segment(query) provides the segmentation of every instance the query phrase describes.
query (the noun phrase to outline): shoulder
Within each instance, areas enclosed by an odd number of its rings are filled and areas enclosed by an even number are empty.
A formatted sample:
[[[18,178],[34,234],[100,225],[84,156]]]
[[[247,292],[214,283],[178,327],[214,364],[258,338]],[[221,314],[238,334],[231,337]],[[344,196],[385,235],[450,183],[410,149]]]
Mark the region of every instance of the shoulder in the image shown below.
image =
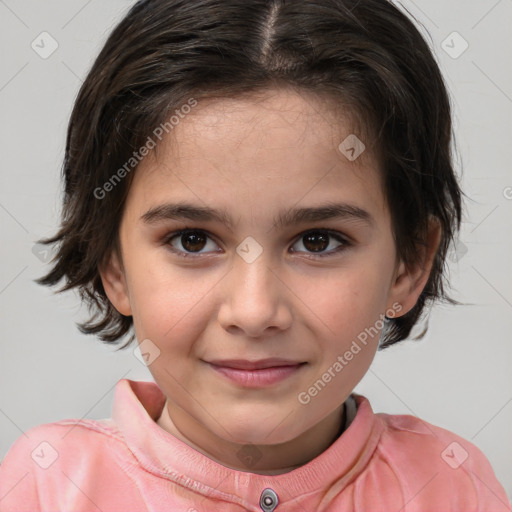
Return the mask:
[[[490,464],[481,450],[474,444],[462,437],[448,430],[411,415],[394,415],[378,413],[385,426],[383,434],[383,443],[386,448],[392,448],[398,445],[412,448],[403,454],[414,454],[415,458],[420,458],[426,462],[430,461],[435,464],[442,463],[441,467],[447,466],[452,469],[463,468],[465,472],[473,469],[477,470],[483,463],[486,469],[490,469]]]
[[[28,469],[32,467],[46,469],[56,463],[61,466],[78,457],[92,457],[114,447],[124,445],[123,437],[111,419],[94,420],[88,419],[67,419],[51,423],[43,424],[31,428],[17,438],[6,454],[0,466],[2,470],[5,464],[22,465]]]
[[[443,509],[449,501],[454,507],[448,510],[510,510],[508,499],[487,458],[477,446],[457,434],[411,415],[394,415],[379,413],[375,415],[383,425],[382,434],[376,452],[376,457],[384,464],[393,475],[393,479],[401,484],[405,501],[409,500],[434,504]]]
[[[51,495],[52,491],[62,490],[62,482],[68,480],[87,467],[93,465],[101,472],[101,466],[108,466],[109,460],[119,455],[119,451],[128,451],[119,431],[111,420],[68,419],[36,426],[29,429],[17,438],[7,452],[0,465],[0,512],[6,510],[38,510],[41,503],[45,503],[44,495]]]
[[[31,428],[18,437],[8,451],[2,462],[8,461],[10,462],[20,457],[24,460],[26,455],[39,467],[48,466],[60,458],[65,460],[69,454],[69,450],[73,449],[74,455],[82,447],[86,447],[88,452],[93,447],[122,441],[122,436],[113,422],[109,419],[96,420],[84,419],[67,419],[51,423],[43,424]]]

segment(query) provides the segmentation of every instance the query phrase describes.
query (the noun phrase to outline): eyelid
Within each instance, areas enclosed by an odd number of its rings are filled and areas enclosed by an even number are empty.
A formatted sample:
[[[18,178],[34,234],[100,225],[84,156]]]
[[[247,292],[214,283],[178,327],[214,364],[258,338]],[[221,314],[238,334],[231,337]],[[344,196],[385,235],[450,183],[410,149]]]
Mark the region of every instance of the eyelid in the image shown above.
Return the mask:
[[[345,243],[353,243],[350,237],[344,233],[331,228],[310,228],[304,231],[303,231],[297,235],[295,239],[302,237],[310,233],[314,233],[319,232],[325,233]]]

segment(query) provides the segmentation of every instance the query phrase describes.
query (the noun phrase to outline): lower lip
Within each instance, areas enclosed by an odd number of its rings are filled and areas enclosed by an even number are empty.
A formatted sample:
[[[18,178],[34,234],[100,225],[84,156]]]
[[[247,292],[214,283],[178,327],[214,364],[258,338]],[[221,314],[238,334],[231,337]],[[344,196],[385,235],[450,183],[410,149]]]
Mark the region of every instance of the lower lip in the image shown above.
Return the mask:
[[[296,373],[305,363],[291,366],[284,366],[250,370],[237,369],[233,368],[214,365],[209,363],[214,370],[241,386],[251,388],[258,388],[272,385],[282,381]]]

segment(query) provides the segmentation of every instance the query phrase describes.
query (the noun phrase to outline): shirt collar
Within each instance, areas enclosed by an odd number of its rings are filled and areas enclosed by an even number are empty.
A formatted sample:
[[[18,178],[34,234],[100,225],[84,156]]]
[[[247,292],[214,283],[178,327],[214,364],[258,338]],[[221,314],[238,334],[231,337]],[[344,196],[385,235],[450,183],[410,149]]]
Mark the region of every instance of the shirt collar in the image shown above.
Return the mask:
[[[112,418],[123,435],[128,447],[144,468],[158,476],[171,480],[206,495],[243,504],[240,495],[253,502],[258,500],[263,489],[270,487],[278,494],[280,501],[292,500],[303,494],[318,493],[324,496],[329,488],[336,484],[336,492],[340,492],[365,467],[378,443],[383,427],[373,412],[368,400],[362,395],[352,394],[357,405],[357,412],[347,430],[326,450],[306,464],[289,472],[278,475],[263,475],[231,469],[214,461],[161,428],[156,422],[167,398],[155,382],[120,379],[115,388]]]

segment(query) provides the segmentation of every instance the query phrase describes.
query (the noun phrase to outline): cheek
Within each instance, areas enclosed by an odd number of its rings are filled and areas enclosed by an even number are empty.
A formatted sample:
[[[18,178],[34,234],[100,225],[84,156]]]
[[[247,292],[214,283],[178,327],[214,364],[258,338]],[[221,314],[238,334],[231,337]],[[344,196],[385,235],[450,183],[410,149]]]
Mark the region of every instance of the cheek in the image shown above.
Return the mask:
[[[339,269],[312,285],[310,289],[313,291],[307,302],[311,305],[311,309],[315,312],[331,333],[346,341],[356,337],[361,331],[375,323],[381,313],[385,311],[387,297],[388,269],[376,264],[356,265],[343,269]]]
[[[359,272],[338,272],[338,276],[325,281],[324,285],[316,288],[315,297],[310,300],[322,323],[318,332],[323,331],[317,338],[319,345],[319,365],[311,382],[315,382],[319,379],[328,383],[315,403],[324,413],[338,400],[340,395],[348,395],[362,378],[370,367],[376,352],[384,322],[381,316],[385,313],[386,299],[384,280],[379,279],[377,270],[371,272],[367,270]]]
[[[202,279],[198,277],[197,270],[182,268],[171,265],[163,253],[153,257],[135,258],[133,262],[129,285],[135,330],[139,340],[147,338],[154,340],[158,344],[166,343],[172,339],[174,348],[179,349],[204,328],[204,323],[211,315],[208,296],[215,281],[205,273]],[[137,260],[145,262],[137,265]]]

